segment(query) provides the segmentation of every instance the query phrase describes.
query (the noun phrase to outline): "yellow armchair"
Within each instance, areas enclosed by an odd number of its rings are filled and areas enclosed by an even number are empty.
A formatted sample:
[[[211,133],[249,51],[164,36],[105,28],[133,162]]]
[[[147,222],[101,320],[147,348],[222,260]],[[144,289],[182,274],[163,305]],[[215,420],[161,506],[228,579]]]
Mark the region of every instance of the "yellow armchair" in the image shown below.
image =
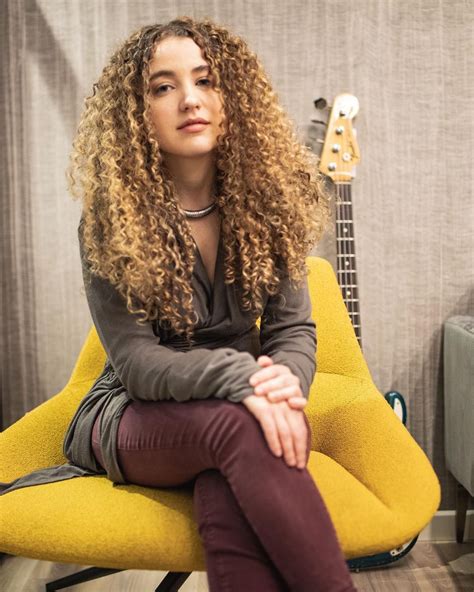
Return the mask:
[[[326,503],[349,567],[364,565],[358,559],[395,556],[392,551],[412,540],[430,521],[439,506],[441,493],[438,479],[427,457],[374,384],[360,348],[331,265],[320,257],[308,257],[309,281],[318,341],[316,374],[305,411],[312,426],[312,448],[308,468]],[[105,475],[81,477],[19,489],[0,497],[0,552],[50,561],[96,566],[77,575],[74,583],[126,569],[172,571],[156,590],[177,590],[190,572],[205,570],[204,553],[193,516],[191,490],[150,488],[133,485],[115,487]],[[81,351],[68,383],[62,391],[27,414],[0,434],[0,482],[7,482],[37,469],[67,462],[62,453],[64,435],[77,407],[103,368],[106,355],[93,327]]]

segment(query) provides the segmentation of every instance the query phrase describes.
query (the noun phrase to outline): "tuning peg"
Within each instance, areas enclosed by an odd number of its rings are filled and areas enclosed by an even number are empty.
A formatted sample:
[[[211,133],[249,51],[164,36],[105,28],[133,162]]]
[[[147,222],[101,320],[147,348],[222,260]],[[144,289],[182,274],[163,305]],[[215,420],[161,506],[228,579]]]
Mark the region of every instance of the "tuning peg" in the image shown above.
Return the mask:
[[[328,105],[327,101],[322,97],[319,98],[314,100],[314,105],[316,109],[322,110],[327,108],[329,106]]]
[[[311,122],[324,125],[325,127],[327,124],[327,123],[323,121],[317,119],[311,118]]]

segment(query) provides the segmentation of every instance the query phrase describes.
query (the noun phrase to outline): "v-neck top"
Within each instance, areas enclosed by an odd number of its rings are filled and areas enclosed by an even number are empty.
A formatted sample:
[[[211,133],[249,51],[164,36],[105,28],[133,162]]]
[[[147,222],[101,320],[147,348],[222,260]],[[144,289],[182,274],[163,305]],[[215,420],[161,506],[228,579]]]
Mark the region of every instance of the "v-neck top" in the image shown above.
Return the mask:
[[[79,225],[79,242],[85,291],[92,318],[107,357],[103,371],[83,398],[68,427],[63,444],[63,451],[68,463],[40,469],[8,483],[0,483],[0,496],[21,487],[43,484],[80,476],[104,474],[116,484],[128,484],[118,463],[116,448],[118,426],[124,410],[133,400],[158,401],[171,399],[182,402],[194,399],[219,398],[238,403],[254,392],[248,379],[261,368],[255,359],[260,355],[268,355],[277,363],[286,365],[299,379],[303,395],[307,398],[316,370],[316,327],[313,319],[307,280],[296,291],[290,286],[288,276],[283,273],[279,294],[265,297],[259,330],[255,313],[241,309],[239,281],[225,284],[223,247],[221,233],[216,261],[214,283],[212,287],[197,246],[198,254],[192,276],[193,306],[198,316],[194,337],[195,343],[190,350],[184,338],[172,331],[161,328],[156,321],[138,326],[135,315],[129,313],[124,299],[110,282],[90,273],[83,252]],[[98,464],[93,453],[91,440],[93,424],[100,413],[100,442],[105,470]]]
[[[220,259],[223,254],[222,251],[222,232],[220,232],[218,241],[214,273],[214,281],[212,284],[211,282],[204,263],[200,250],[193,236],[192,238],[195,245],[196,254],[195,275],[197,278],[201,278],[205,280],[204,282],[206,285],[210,304],[212,302],[217,280],[217,274],[221,267],[221,263]]]

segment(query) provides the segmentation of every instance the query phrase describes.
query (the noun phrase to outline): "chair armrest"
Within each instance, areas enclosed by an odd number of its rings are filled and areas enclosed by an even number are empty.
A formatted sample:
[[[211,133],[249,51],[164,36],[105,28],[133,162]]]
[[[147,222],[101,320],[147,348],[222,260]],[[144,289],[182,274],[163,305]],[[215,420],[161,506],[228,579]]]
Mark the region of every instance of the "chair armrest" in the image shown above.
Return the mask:
[[[427,456],[374,385],[368,383],[352,396],[346,396],[346,401],[342,404],[326,407],[328,411],[324,424],[324,433],[320,443],[320,451],[337,462],[364,485],[385,505],[411,517],[414,525],[414,532],[419,532],[426,526],[439,506],[441,497],[440,483]]]

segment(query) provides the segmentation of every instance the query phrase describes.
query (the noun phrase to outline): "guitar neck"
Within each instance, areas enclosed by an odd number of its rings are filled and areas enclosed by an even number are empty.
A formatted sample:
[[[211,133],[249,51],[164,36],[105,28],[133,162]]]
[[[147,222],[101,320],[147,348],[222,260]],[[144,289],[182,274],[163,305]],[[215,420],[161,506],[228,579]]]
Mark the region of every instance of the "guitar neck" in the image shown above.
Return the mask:
[[[336,231],[337,253],[337,279],[357,338],[360,346],[362,349],[361,338],[361,327],[356,262],[353,216],[351,189],[351,183],[338,183],[336,186],[338,198],[336,205]]]

